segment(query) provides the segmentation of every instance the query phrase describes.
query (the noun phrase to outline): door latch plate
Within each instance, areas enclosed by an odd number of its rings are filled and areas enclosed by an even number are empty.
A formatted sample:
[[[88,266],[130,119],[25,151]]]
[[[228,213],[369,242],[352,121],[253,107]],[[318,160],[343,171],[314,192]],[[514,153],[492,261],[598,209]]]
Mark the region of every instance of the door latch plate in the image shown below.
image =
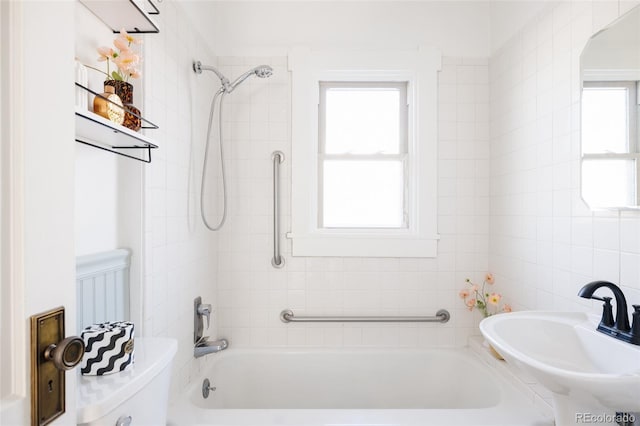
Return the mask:
[[[65,412],[65,372],[56,368],[54,362],[45,358],[45,352],[50,345],[56,345],[65,338],[64,312],[64,306],[31,317],[31,425],[40,426],[48,424]]]

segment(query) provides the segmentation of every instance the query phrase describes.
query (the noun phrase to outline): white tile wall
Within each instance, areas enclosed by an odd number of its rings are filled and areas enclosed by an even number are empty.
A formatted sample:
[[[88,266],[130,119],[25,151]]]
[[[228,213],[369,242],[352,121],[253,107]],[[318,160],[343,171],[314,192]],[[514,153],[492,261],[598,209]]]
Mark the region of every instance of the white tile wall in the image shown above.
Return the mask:
[[[145,233],[144,334],[176,337],[179,342],[172,383],[173,396],[198,374],[209,357],[194,361],[192,354],[192,299],[199,295],[216,307],[211,337],[228,337],[233,346],[463,346],[477,331],[478,315],[468,313],[456,295],[467,277],[480,280],[487,268],[496,274],[496,287],[518,309],[600,309],[575,296],[580,286],[592,279],[608,279],[621,284],[631,302],[640,303],[640,218],[636,212],[592,213],[581,201],[579,191],[579,54],[589,36],[639,1],[563,2],[537,19],[488,60],[444,57],[439,83],[438,227],[441,238],[436,259],[291,258],[289,241],[284,246],[286,266],[279,270],[271,268],[271,152],[282,149],[287,157],[283,169],[283,230],[290,229],[290,83],[285,57],[214,57],[194,30],[175,1],[159,2],[161,34],[145,36],[144,114],[161,127],[152,133],[160,145],[145,173]],[[229,218],[221,233],[206,232],[199,217],[199,188],[209,103],[218,83],[212,75],[195,76],[190,67],[195,58],[218,66],[230,79],[263,62],[275,67],[271,79],[249,79],[226,99],[223,126],[228,167]],[[281,324],[277,316],[286,307],[300,314],[430,314],[443,307],[451,311],[453,319],[446,325]],[[220,211],[219,155],[212,151],[210,187],[206,205],[213,223]]]
[[[489,258],[489,268],[505,286],[505,297],[514,302],[515,309],[564,310],[601,310],[600,304],[579,298],[576,293],[585,284],[598,278],[621,284],[629,303],[640,303],[640,214],[632,212],[591,212],[580,198],[580,99],[579,60],[581,52],[590,36],[601,29],[638,2],[599,2],[577,1],[560,3],[540,15],[492,57],[490,63],[491,120],[491,214]],[[514,369],[513,374],[539,407],[548,412],[551,402],[549,392],[534,379]]]
[[[252,78],[226,98],[224,120],[225,146],[229,156],[229,219],[218,238],[218,308],[219,334],[229,338],[232,346],[278,346],[295,345],[340,347],[347,346],[464,346],[469,335],[477,333],[478,317],[466,311],[456,294],[467,276],[479,280],[486,270],[489,226],[489,117],[488,62],[482,59],[444,58],[440,77],[439,156],[439,256],[434,259],[307,258],[291,257],[290,242],[285,240],[284,247],[286,266],[279,270],[271,268],[272,226],[271,152],[282,150],[286,157],[282,170],[282,187],[286,189],[282,202],[282,226],[285,231],[290,227],[290,80],[285,57],[220,57],[218,62],[222,73],[232,78],[261,63],[266,63],[274,67],[274,75],[267,80]],[[282,324],[278,314],[285,308],[293,309],[298,314],[392,315],[411,314],[430,315],[440,308],[446,308],[452,312],[452,320],[447,324],[364,325],[360,324]]]
[[[215,249],[217,240],[216,234],[205,230],[199,215],[199,194],[208,107],[215,81],[209,75],[196,76],[191,67],[192,60],[199,59],[204,63],[215,64],[215,56],[208,50],[206,43],[193,31],[184,31],[191,26],[180,7],[174,0],[157,3],[161,13],[157,19],[161,33],[145,36],[144,74],[142,78],[145,92],[143,114],[161,128],[147,132],[161,147],[152,153],[152,163],[145,167],[144,182],[146,195],[144,216],[145,230],[145,274],[143,295],[144,335],[167,336],[178,339],[178,351],[173,365],[172,396],[177,395],[203,368],[207,358],[193,359],[193,298],[202,296],[204,303],[215,304],[217,260]],[[215,326],[208,334],[215,336]]]
[[[591,212],[580,198],[580,104],[579,57],[589,37],[638,2],[563,2],[537,18],[492,57],[490,62],[491,124],[491,212],[489,267],[505,285],[505,295],[520,309],[600,310],[600,305],[575,296],[581,287],[591,280],[604,279],[621,284],[630,304],[640,302],[640,215],[636,212]]]

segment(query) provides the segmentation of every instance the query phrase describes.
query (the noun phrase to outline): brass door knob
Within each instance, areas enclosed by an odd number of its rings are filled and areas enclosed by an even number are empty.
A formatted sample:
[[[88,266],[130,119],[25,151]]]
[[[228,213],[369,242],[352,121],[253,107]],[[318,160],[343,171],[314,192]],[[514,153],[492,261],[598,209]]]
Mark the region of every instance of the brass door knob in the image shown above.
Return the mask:
[[[45,350],[44,355],[44,359],[53,361],[56,368],[60,370],[70,370],[80,363],[85,352],[85,347],[84,342],[80,337],[72,336],[64,339],[57,344],[50,344]]]

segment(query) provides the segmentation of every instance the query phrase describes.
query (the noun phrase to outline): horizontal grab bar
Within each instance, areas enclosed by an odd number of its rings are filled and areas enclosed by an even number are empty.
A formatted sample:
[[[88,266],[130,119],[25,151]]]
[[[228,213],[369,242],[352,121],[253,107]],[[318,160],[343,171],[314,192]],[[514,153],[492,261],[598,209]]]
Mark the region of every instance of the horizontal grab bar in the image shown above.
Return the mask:
[[[287,309],[280,313],[280,320],[285,323],[294,322],[435,322],[444,323],[448,322],[450,318],[450,314],[447,310],[443,309],[438,310],[435,316],[307,316],[295,317],[293,312]]]

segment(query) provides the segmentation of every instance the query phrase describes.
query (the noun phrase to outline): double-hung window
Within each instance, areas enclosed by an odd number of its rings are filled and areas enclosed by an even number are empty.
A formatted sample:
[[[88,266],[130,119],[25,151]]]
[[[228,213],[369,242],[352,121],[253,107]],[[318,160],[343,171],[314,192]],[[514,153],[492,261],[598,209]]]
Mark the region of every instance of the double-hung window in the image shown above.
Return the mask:
[[[292,200],[291,234],[293,256],[416,257],[435,257],[437,246],[437,128],[437,72],[440,67],[440,53],[431,49],[401,52],[314,51],[297,49],[289,56],[289,68],[292,73]]]
[[[379,229],[385,228],[394,229],[407,228],[407,126],[407,82],[320,82],[318,165],[320,179],[318,185],[319,206],[318,227],[324,229],[338,228]]]

